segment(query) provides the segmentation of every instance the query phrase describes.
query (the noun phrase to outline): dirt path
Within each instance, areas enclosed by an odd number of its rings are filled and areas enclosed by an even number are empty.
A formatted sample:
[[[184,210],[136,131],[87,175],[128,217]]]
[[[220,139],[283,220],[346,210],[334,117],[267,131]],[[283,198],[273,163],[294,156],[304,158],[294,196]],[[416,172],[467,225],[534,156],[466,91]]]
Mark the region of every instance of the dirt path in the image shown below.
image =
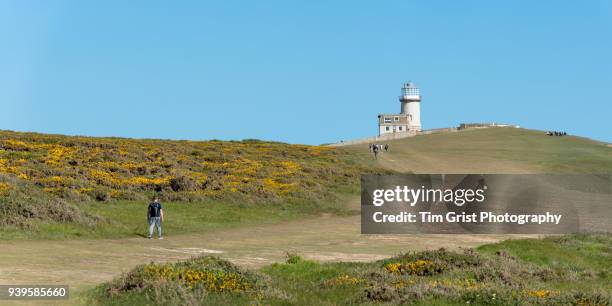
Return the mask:
[[[325,261],[367,261],[379,259],[410,250],[433,249],[443,247],[454,249],[462,247],[473,247],[480,244],[493,242],[509,237],[500,235],[396,235],[392,236],[374,235],[360,235],[360,216],[342,217],[324,216],[309,220],[297,221],[274,225],[259,226],[198,234],[167,235],[165,240],[151,240],[140,238],[133,238],[104,240],[38,241],[3,241],[0,256],[0,284],[68,284],[74,289],[88,287],[110,279],[140,263],[176,260],[200,254],[210,254],[217,255],[243,266],[254,268],[282,260],[286,251],[293,251],[307,258]]]

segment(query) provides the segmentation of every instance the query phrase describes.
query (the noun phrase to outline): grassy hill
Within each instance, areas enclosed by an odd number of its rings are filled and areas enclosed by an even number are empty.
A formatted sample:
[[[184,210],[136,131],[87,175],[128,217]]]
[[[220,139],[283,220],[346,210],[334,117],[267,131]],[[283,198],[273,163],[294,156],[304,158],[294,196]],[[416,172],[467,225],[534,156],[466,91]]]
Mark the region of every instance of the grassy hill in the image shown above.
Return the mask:
[[[208,216],[209,224],[238,223],[242,220],[274,220],[283,215],[295,217],[303,213],[342,212],[342,194],[357,193],[360,173],[376,170],[372,167],[358,165],[339,149],[320,146],[293,145],[255,140],[233,141],[182,141],[79,137],[0,131],[0,230],[10,228],[15,233],[22,229],[38,230],[42,232],[72,232],[82,235],[109,233],[120,234],[112,228],[123,228],[118,232],[131,233],[125,227],[134,222],[135,216],[142,216],[146,210],[146,203],[154,193],[170,205],[177,203],[201,203],[178,205],[172,211],[185,220]],[[184,227],[193,230],[202,230],[201,222],[183,222]],[[63,228],[57,224],[82,224],[81,229]],[[242,207],[237,217],[234,207]],[[107,224],[106,231],[96,227]],[[41,225],[48,230],[40,230]]]
[[[46,192],[69,200],[82,201],[86,200],[135,199],[142,200],[157,192],[167,200],[194,200],[214,198],[267,199],[305,197],[316,198],[331,188],[352,183],[364,168],[348,162],[338,150],[330,147],[297,145],[250,140],[226,142],[222,141],[179,141],[76,137],[10,132],[2,131],[0,135],[0,173],[25,182],[31,182]]]
[[[343,147],[362,165],[376,165],[402,172],[409,171],[416,173],[547,173],[551,174],[566,173],[612,173],[612,148],[603,143],[588,139],[574,136],[547,136],[543,131],[509,128],[488,128],[467,130],[451,133],[432,134],[385,142],[390,145],[390,152],[382,154],[380,159],[375,162],[369,152],[367,144]]]
[[[388,142],[391,150],[374,159],[366,144],[339,148],[297,145],[252,140],[238,141],[182,141],[79,137],[0,131],[0,239],[55,239],[132,237],[125,239],[110,239],[119,250],[97,253],[88,246],[100,247],[102,240],[60,241],[6,241],[6,246],[13,245],[4,269],[25,279],[42,276],[74,282],[74,273],[101,273],[87,265],[103,265],[105,272],[126,269],[123,250],[131,250],[130,266],[153,258],[160,262],[182,258],[170,252],[194,246],[209,248],[208,242],[200,240],[225,233],[221,230],[202,237],[199,233],[231,227],[245,226],[237,236],[230,236],[231,250],[249,248],[258,252],[281,251],[291,243],[277,239],[276,233],[314,245],[306,250],[341,252],[339,245],[366,252],[359,240],[353,238],[347,228],[356,229],[358,216],[337,217],[326,214],[313,223],[297,223],[291,227],[273,227],[272,236],[262,239],[256,225],[311,217],[325,213],[341,215],[358,214],[359,174],[370,172],[463,173],[610,173],[612,169],[612,148],[598,142],[578,137],[550,137],[541,132],[519,129],[494,128],[421,136]],[[526,240],[513,240],[456,253],[444,250],[407,253],[375,262],[345,262],[323,263],[304,259],[295,254],[288,254],[286,262],[269,265],[257,270],[246,270],[220,258],[204,257],[171,263],[154,263],[143,265],[98,287],[91,295],[93,304],[131,305],[172,304],[273,304],[288,305],[389,304],[541,304],[610,305],[610,258],[611,240],[609,234],[589,234]],[[161,196],[168,213],[165,228],[168,240],[151,241],[134,237],[143,234],[147,201],[154,193]],[[46,271],[41,259],[34,261],[20,254],[26,244],[29,250],[55,249],[43,254],[53,265]],[[407,250],[415,246],[388,240],[391,245]],[[149,243],[163,244],[160,251],[151,251]],[[20,272],[15,271],[12,260],[24,264]],[[249,244],[249,240],[262,240],[265,247]],[[338,227],[337,219],[345,220],[350,226]],[[320,230],[312,237],[308,236],[311,228]],[[440,245],[435,237],[426,245]],[[319,219],[332,221],[322,227]]]
[[[552,137],[538,131],[508,128],[491,128],[420,136],[387,142],[391,148],[375,161],[366,144],[336,148],[323,146],[294,145],[254,140],[234,141],[183,141],[81,137],[0,131],[0,230],[4,239],[33,236],[46,238],[126,236],[135,234],[135,224],[139,224],[148,199],[157,193],[183,222],[174,232],[199,231],[233,225],[275,221],[326,212],[341,214],[355,211],[346,206],[347,198],[358,196],[360,174],[370,172],[459,173],[610,173],[612,169],[612,148],[595,141],[574,136]]]

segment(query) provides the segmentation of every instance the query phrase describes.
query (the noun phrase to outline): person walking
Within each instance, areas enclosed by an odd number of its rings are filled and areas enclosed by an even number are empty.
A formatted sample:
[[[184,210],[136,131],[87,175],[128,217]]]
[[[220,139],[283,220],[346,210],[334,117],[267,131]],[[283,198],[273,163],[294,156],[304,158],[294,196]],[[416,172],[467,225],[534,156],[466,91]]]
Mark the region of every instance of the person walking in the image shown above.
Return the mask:
[[[158,197],[154,197],[153,202],[150,203],[148,207],[147,220],[148,220],[149,228],[148,239],[152,239],[154,228],[157,227],[158,239],[163,239],[162,234],[162,223],[164,219],[164,215],[162,206],[159,201]]]
[[[373,151],[375,158],[376,160],[379,152],[379,147],[378,145],[374,145],[373,147]]]

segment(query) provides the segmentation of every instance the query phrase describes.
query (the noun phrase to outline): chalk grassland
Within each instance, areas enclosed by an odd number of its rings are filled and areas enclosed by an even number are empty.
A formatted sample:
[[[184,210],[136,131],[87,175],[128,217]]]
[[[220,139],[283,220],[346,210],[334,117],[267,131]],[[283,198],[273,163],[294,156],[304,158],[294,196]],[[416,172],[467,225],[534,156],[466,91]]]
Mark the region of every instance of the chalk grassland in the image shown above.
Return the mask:
[[[611,240],[609,234],[595,235],[577,235],[542,239],[512,240],[480,247],[477,252],[455,253],[440,251],[412,253],[376,262],[362,263],[322,263],[303,259],[295,254],[288,256],[286,263],[269,265],[247,276],[235,271],[221,275],[211,271],[209,263],[186,270],[179,264],[141,266],[128,274],[100,287],[95,291],[94,298],[98,303],[139,304],[153,303],[220,304],[243,304],[247,303],[312,305],[400,303],[431,304],[550,304],[605,305],[610,303]],[[365,145],[343,148],[355,162],[373,167],[384,167],[399,171],[454,173],[469,172],[500,173],[604,173],[612,170],[612,157],[610,149],[597,142],[575,137],[549,137],[540,132],[510,129],[470,130],[455,134],[423,136],[391,142],[391,151],[382,154],[378,160],[373,160]],[[123,290],[128,281],[157,284],[150,287],[144,285],[135,291]],[[154,272],[165,268],[166,277],[161,273]],[[181,278],[187,283],[181,285]]]
[[[351,195],[358,195],[359,177],[361,173],[390,171],[424,173],[610,173],[612,169],[612,150],[602,143],[573,136],[556,137],[546,136],[543,132],[508,128],[491,128],[454,133],[426,135],[388,142],[391,148],[374,161],[365,144],[338,148],[286,144],[253,140],[225,142],[221,141],[181,141],[78,137],[0,131],[0,225],[1,239],[34,238],[123,237],[141,233],[135,226],[141,224],[146,203],[153,194],[159,194],[173,209],[176,217],[184,221],[175,233],[192,232],[229,227],[240,224],[266,223],[293,219],[322,213],[347,214],[356,212],[345,204]],[[196,221],[206,219],[206,224]]]
[[[494,174],[511,173],[532,173],[549,174],[572,173],[601,173],[606,174],[612,172],[612,149],[604,143],[576,136],[547,136],[543,131],[509,128],[489,128],[459,131],[455,133],[445,133],[426,135],[385,142],[390,145],[390,151],[382,153],[378,161],[374,161],[368,151],[367,144],[342,147],[347,151],[362,165],[376,165],[401,172],[428,173],[490,173]]]
[[[391,150],[374,160],[365,145],[339,148],[302,146],[250,140],[238,142],[202,142],[73,137],[9,132],[0,132],[0,237],[5,240],[0,270],[6,279],[50,279],[84,287],[77,289],[84,293],[91,285],[116,276],[120,271],[151,260],[161,263],[185,258],[169,251],[193,247],[227,251],[222,256],[244,266],[261,267],[261,263],[251,266],[247,260],[263,259],[265,264],[277,262],[283,250],[297,243],[309,259],[351,260],[352,256],[371,261],[409,250],[434,248],[464,243],[465,238],[420,236],[370,240],[358,235],[356,205],[346,205],[357,201],[359,174],[371,172],[464,173],[609,173],[612,168],[612,149],[600,143],[576,137],[548,137],[537,131],[497,128],[417,137],[390,142]],[[422,297],[417,303],[435,302],[441,304],[465,303],[462,292],[455,291],[447,296],[438,296],[429,285],[407,286],[401,291],[394,291],[397,274],[388,272],[382,263],[400,263],[399,271],[406,270],[418,260],[429,260],[418,256],[386,262],[354,263],[321,263],[300,259],[250,272],[245,278],[250,281],[263,277],[265,286],[275,293],[256,291],[261,297],[247,295],[194,293],[169,280],[164,290],[181,290],[170,303],[232,303],[268,301],[284,304],[314,304],[379,303],[386,299],[392,304]],[[524,242],[536,252],[530,255],[525,248],[509,251],[512,257],[546,267],[566,266],[571,271],[586,271],[584,275],[564,276],[555,283],[538,283],[528,273],[520,288],[533,288],[535,297],[555,295],[554,301],[600,301],[597,291],[586,296],[567,296],[562,284],[592,282],[597,290],[609,291],[609,270],[589,266],[573,267],[577,257],[585,257],[609,265],[610,243],[591,242],[600,238],[579,238],[587,242],[569,242],[560,246],[577,245],[562,252],[554,242],[545,248],[533,247],[538,242]],[[168,208],[169,222],[165,225],[174,239],[161,240],[163,250],[154,251],[141,238],[147,200],[158,192]],[[503,279],[514,280],[520,275],[487,260],[482,267],[491,269],[498,279],[489,284],[491,293],[526,296],[527,292],[506,287],[493,288]],[[120,291],[114,296],[96,295],[95,302],[105,304],[142,304],[152,297],[143,291]],[[184,265],[198,274],[190,274],[193,280],[219,276],[205,273],[208,266],[232,266],[215,260]],[[391,292],[391,297],[369,299],[364,288],[371,282],[366,271],[378,272],[372,275],[383,292]],[[519,255],[524,253],[532,257],[544,254],[566,254],[545,264]],[[420,278],[423,282],[445,276],[444,286],[460,278],[441,273]],[[260,228],[269,232],[263,246],[253,224],[278,223]],[[357,287],[344,287],[343,281],[353,282],[352,278],[368,279]],[[500,237],[487,239],[479,237],[469,245],[499,241]],[[318,216],[315,222],[281,222]],[[477,291],[471,301],[483,303],[483,291]],[[119,238],[131,238],[69,241],[74,238]],[[246,247],[250,250],[246,257],[231,250],[242,250]],[[474,279],[475,272],[464,271],[465,279]],[[86,304],[77,293],[72,303]],[[336,277],[340,285],[326,290]],[[481,256],[490,256],[490,250],[483,249]],[[40,255],[52,247],[55,253]],[[425,287],[426,293],[412,291]],[[65,241],[45,241],[41,239],[61,239]],[[41,241],[17,241],[34,238]],[[237,232],[234,237],[222,235]]]
[[[286,262],[273,264],[256,271],[247,271],[215,257],[201,257],[174,263],[142,265],[96,288],[90,297],[95,304],[110,305],[220,305],[241,304],[284,305],[367,305],[376,304],[465,305],[609,305],[612,301],[612,236],[608,234],[582,234],[535,239],[510,240],[460,252],[442,250],[408,253],[375,262],[363,263],[321,263],[304,259],[296,254],[288,254]]]
[[[141,224],[146,215],[146,203],[154,193],[173,206],[174,218],[179,218],[184,222],[175,232],[197,231],[242,223],[266,222],[328,212],[342,214],[348,212],[342,205],[347,193],[357,193],[360,173],[376,171],[373,167],[362,167],[350,160],[342,151],[328,147],[297,145],[251,140],[226,142],[222,141],[180,141],[77,137],[0,131],[0,229],[4,230],[3,239],[24,238],[114,237],[134,234],[133,224]],[[190,221],[206,219],[208,224]]]

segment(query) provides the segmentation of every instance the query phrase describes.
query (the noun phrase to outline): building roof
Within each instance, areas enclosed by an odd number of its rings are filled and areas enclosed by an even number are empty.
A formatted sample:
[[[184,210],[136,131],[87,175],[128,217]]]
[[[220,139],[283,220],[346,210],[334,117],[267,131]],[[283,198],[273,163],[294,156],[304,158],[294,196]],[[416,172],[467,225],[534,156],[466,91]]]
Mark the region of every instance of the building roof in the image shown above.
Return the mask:
[[[408,114],[403,114],[399,113],[401,114],[379,114],[379,116],[408,116]]]

